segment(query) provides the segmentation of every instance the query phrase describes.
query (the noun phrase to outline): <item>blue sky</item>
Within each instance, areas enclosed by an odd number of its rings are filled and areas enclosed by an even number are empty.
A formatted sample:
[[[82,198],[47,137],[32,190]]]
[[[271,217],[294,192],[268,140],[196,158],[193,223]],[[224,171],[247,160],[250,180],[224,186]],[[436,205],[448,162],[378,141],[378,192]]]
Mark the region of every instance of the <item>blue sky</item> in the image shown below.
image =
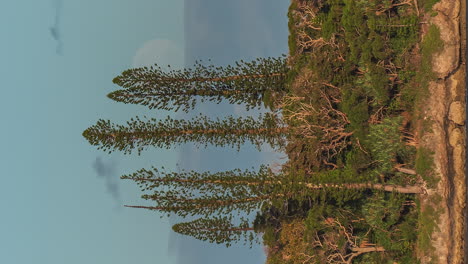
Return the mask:
[[[201,59],[205,61],[209,58],[215,65],[222,65],[229,64],[236,60],[251,60],[258,57],[279,56],[287,51],[287,11],[290,1],[278,0],[238,0],[234,1],[206,0],[185,0],[184,26],[185,46],[185,61],[187,66],[193,65],[193,61]],[[253,167],[257,169],[260,164],[270,164],[282,156],[276,154],[266,147],[260,153],[252,146],[244,145],[239,152],[228,149],[209,147],[205,149],[197,149],[189,144],[182,147],[179,160],[183,167],[190,169],[202,169],[214,171],[232,169],[237,167],[249,169]],[[222,246],[213,246],[207,247],[205,243],[189,238],[183,238],[176,234],[170,234],[174,252],[176,252],[178,264],[189,264],[221,263],[225,264],[252,263],[264,263],[265,258],[260,245],[250,250],[241,245],[226,249]],[[214,117],[222,117],[230,114],[239,115],[251,115],[256,116],[258,111],[245,112],[242,107],[227,105],[204,104],[198,107],[195,112],[202,112]]]
[[[0,68],[2,79],[0,114],[3,124],[0,134],[3,183],[0,192],[2,211],[0,223],[0,263],[101,263],[168,263],[220,263],[216,262],[202,262],[210,252],[218,252],[219,247],[204,244],[205,253],[199,251],[200,244],[189,239],[177,237],[170,233],[170,221],[151,211],[122,208],[122,204],[142,204],[139,190],[131,183],[117,181],[118,176],[144,167],[157,166],[173,167],[183,156],[192,155],[190,147],[180,147],[169,150],[150,150],[139,156],[116,153],[109,156],[89,145],[81,135],[82,131],[100,118],[123,122],[136,115],[163,117],[168,114],[148,110],[143,107],[118,104],[106,98],[106,94],[115,88],[110,80],[127,68],[151,63],[152,58],[162,64],[183,65],[184,61],[197,56],[209,56],[218,64],[242,58],[241,53],[248,57],[263,56],[276,56],[286,51],[286,25],[274,32],[268,21],[275,21],[274,17],[285,23],[286,1],[270,1],[275,8],[256,18],[255,14],[259,9],[245,11],[246,1],[239,0],[239,5],[220,0],[230,7],[222,12],[234,12],[230,20],[218,21],[212,12],[220,12],[209,8],[210,1],[193,0],[201,6],[202,13],[189,12],[194,21],[192,32],[204,29],[209,36],[226,37],[216,30],[231,30],[233,35],[248,40],[262,32],[270,32],[272,43],[265,45],[256,40],[256,45],[236,44],[229,49],[224,45],[188,39],[184,17],[188,16],[184,0],[121,0],[81,1],[61,0],[42,1],[26,0],[4,2],[0,6],[0,32],[3,37],[0,43]],[[246,262],[262,260],[261,250],[238,247],[230,251]],[[226,150],[219,150],[229,155],[251,155],[260,161],[262,157],[252,151],[234,154]],[[248,165],[240,158],[237,162],[241,167]],[[210,44],[212,54],[202,48]],[[96,161],[104,170],[96,171]],[[196,18],[209,17],[203,23]],[[219,24],[215,30],[209,25],[214,23]],[[249,19],[255,26],[245,26]],[[51,26],[58,34],[51,34]],[[251,1],[266,4],[264,0]],[[242,23],[234,22],[243,17]],[[199,255],[190,257],[189,252]],[[191,57],[184,58],[187,51]],[[205,165],[195,164],[201,168]]]

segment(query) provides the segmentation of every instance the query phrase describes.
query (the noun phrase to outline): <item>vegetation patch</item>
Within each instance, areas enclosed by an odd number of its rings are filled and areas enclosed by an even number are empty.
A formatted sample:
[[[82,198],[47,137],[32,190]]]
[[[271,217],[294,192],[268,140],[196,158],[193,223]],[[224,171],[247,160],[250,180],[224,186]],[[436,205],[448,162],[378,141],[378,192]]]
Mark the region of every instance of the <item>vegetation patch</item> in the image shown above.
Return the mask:
[[[424,37],[421,43],[421,53],[422,57],[421,66],[421,76],[419,76],[418,81],[420,80],[423,81],[423,78],[430,80],[435,78],[432,69],[432,56],[443,48],[443,42],[440,38],[440,32],[439,28],[435,25],[431,24],[428,29],[427,33]]]
[[[420,145],[415,135],[423,133],[414,117],[422,115],[417,110],[427,93],[427,84],[435,77],[432,71],[432,55],[442,48],[439,29],[431,25],[419,46],[419,10],[408,0],[379,1],[353,0],[296,0],[289,7],[289,57],[261,58],[251,61],[239,61],[231,65],[219,67],[198,62],[191,68],[165,71],[157,65],[126,70],[112,81],[121,87],[107,96],[120,103],[143,105],[151,109],[190,112],[196,105],[207,101],[218,103],[223,101],[242,106],[247,110],[264,107],[272,111],[259,116],[211,118],[202,114],[193,118],[179,119],[133,118],[124,125],[101,119],[84,131],[83,136],[93,145],[107,152],[121,151],[125,154],[140,153],[150,147],[169,148],[174,145],[192,142],[198,147],[214,146],[241,149],[246,142],[260,149],[264,143],[287,153],[288,161],[275,171],[265,164],[256,169],[234,169],[215,172],[183,171],[171,172],[161,168],[141,169],[120,178],[136,182],[149,205],[126,205],[127,207],[151,210],[188,219],[172,226],[175,232],[209,242],[229,246],[237,242],[253,245],[261,234],[267,253],[267,263],[311,263],[404,263],[409,264],[418,263],[416,251],[430,252],[432,234],[437,228],[439,197],[433,195],[423,209],[419,198],[426,193],[426,187],[434,188],[438,180],[433,171],[432,153]],[[433,6],[434,1],[425,1],[423,7]]]
[[[416,165],[415,163],[416,172],[423,178],[426,183],[428,188],[435,188],[440,179],[439,179],[438,175],[435,174],[433,169],[433,152],[432,152],[426,148],[422,147],[419,147],[417,152],[416,155]]]
[[[433,6],[441,0],[419,0],[420,4],[425,8],[423,9],[427,12],[430,12],[431,11]]]
[[[435,259],[434,253],[435,249],[432,243],[432,234],[437,231],[439,231],[438,224],[438,220],[440,216],[441,212],[440,205],[442,197],[436,194],[432,201],[427,202],[428,206],[421,208],[419,202],[418,205],[419,215],[418,220],[417,227],[418,225],[417,234],[417,245],[419,250],[423,256],[431,256],[432,259]]]

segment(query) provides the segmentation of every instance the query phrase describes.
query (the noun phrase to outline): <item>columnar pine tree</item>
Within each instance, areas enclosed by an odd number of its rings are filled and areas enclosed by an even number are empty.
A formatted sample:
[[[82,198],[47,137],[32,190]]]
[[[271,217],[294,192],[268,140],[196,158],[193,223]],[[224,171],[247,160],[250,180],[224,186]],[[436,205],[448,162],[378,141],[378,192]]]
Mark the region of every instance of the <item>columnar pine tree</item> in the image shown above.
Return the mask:
[[[175,224],[172,228],[175,232],[190,236],[203,241],[207,241],[211,243],[224,244],[228,247],[232,245],[233,242],[237,242],[242,240],[246,243],[252,244],[256,239],[253,232],[254,228],[250,226],[247,220],[242,218],[239,224],[236,225],[232,223],[232,218],[224,216],[223,217],[201,218],[192,221]]]
[[[132,180],[138,184],[142,191],[156,191],[160,188],[168,188],[177,192],[182,192],[186,195],[198,194],[202,192],[219,193],[233,193],[260,192],[265,186],[265,184],[270,184],[275,180],[275,176],[266,166],[262,165],[258,171],[244,170],[237,169],[212,173],[208,172],[187,171],[183,170],[179,172],[166,172],[164,168],[160,169],[153,167],[150,169],[141,169],[131,174],[121,176],[121,179],[128,179]]]
[[[251,117],[243,118],[235,118],[231,116],[223,120],[218,119],[213,120],[201,115],[190,120],[176,120],[168,117],[164,120],[159,120],[152,118],[145,122],[138,117],[134,118],[127,122],[127,126],[112,123],[108,120],[100,120],[94,125],[90,127],[83,132],[83,136],[93,145],[110,153],[114,150],[123,151],[126,155],[136,148],[139,153],[147,147],[152,146],[162,148],[170,148],[172,145],[190,142],[194,142],[199,145],[207,146],[209,144],[216,146],[228,146],[240,148],[240,145],[248,140],[259,148],[264,143],[268,143],[273,147],[282,145],[287,128],[282,126],[278,118],[272,114],[260,115],[259,121]]]
[[[347,192],[361,192],[365,190],[394,192],[415,194],[423,192],[423,188],[416,186],[399,186],[365,182],[347,183],[339,180],[340,174],[318,176],[313,179],[308,179],[303,175],[275,174],[264,165],[257,172],[236,170],[213,173],[201,173],[193,171],[172,172],[168,173],[154,168],[150,170],[143,169],[135,173],[120,177],[124,179],[130,179],[138,183],[143,192],[149,192],[141,197],[154,203],[152,206],[134,206],[126,205],[126,207],[139,208],[158,211],[168,215],[176,215],[181,217],[194,216],[201,216],[205,218],[187,223],[176,225],[175,231],[212,242],[229,244],[234,241],[238,241],[251,230],[246,223],[236,226],[226,220],[242,212],[248,214],[272,204],[281,204],[290,199],[300,199],[307,197],[315,202],[326,201],[330,198],[341,204],[353,198]],[[353,246],[349,248],[350,252],[347,257],[356,256],[368,252],[381,251],[380,248],[365,248]],[[326,235],[319,239],[329,239]],[[330,180],[321,182],[324,178]],[[341,222],[334,222],[339,226]]]
[[[130,179],[134,181],[139,185],[143,192],[148,192],[141,197],[144,199],[154,201],[155,206],[135,206],[151,210],[157,210],[169,214],[174,214],[183,217],[190,215],[202,215],[206,216],[222,214],[228,215],[241,211],[246,213],[250,213],[259,208],[265,203],[277,199],[283,199],[290,194],[283,190],[275,190],[272,188],[283,188],[282,184],[272,184],[272,179],[268,180],[269,177],[273,176],[266,167],[262,166],[259,172],[235,170],[215,173],[200,173],[193,171],[172,172],[168,173],[154,168],[150,170],[143,169],[130,175],[125,175],[120,178],[125,179]]]
[[[198,197],[186,197],[182,195],[165,194],[165,196],[149,195],[143,195],[142,198],[153,201],[157,204],[154,206],[143,206],[125,205],[125,207],[146,209],[159,211],[168,215],[176,215],[181,217],[201,215],[207,217],[213,215],[231,215],[239,212],[243,212],[248,214],[258,209],[266,202],[270,201],[275,198],[284,197],[282,194],[257,196],[237,195],[240,197],[234,197],[227,195],[206,195]]]
[[[261,166],[258,172],[235,170],[215,173],[188,171],[166,173],[155,168],[151,170],[143,169],[130,175],[123,175],[121,179],[130,179],[136,182],[144,192],[149,190],[150,194],[144,194],[142,198],[153,201],[157,204],[153,206],[126,206],[159,211],[170,214],[175,214],[183,217],[189,215],[199,215],[228,214],[241,211],[248,213],[259,208],[266,203],[272,203],[278,200],[295,199],[301,199],[305,197],[318,197],[322,195],[328,195],[342,201],[352,199],[354,194],[369,190],[415,194],[423,193],[424,189],[419,186],[403,186],[366,182],[347,182],[347,177],[337,173],[318,176],[311,179],[306,179],[305,175],[295,174],[282,174],[276,175],[265,166]]]
[[[197,61],[193,67],[180,70],[171,70],[167,72],[163,70],[158,66],[145,67],[126,70],[114,79],[114,83],[124,88],[111,93],[107,96],[116,101],[127,103],[145,105],[152,109],[177,110],[181,108],[186,112],[194,107],[198,96],[203,100],[213,101],[218,103],[225,99],[232,104],[239,104],[244,103],[248,109],[260,106],[265,99],[273,94],[285,92],[284,83],[287,70],[285,57],[277,58],[260,58],[250,62],[241,61],[235,63],[235,66],[216,67],[212,65],[207,66]]]

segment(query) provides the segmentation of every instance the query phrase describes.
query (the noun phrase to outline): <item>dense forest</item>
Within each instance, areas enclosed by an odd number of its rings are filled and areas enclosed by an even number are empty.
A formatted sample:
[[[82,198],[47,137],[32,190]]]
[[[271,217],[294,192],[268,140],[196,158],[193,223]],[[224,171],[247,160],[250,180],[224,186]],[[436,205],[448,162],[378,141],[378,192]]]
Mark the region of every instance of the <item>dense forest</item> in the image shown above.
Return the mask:
[[[106,152],[121,151],[126,154],[140,153],[150,147],[169,148],[173,145],[194,142],[199,147],[213,146],[234,148],[241,152],[243,144],[253,144],[259,148],[265,143],[289,157],[279,170],[266,163],[252,170],[235,169],[218,172],[179,171],[171,172],[161,168],[145,168],[120,178],[134,182],[143,190],[142,199],[150,201],[152,206],[130,205],[126,207],[152,210],[188,219],[173,226],[175,232],[213,243],[231,245],[238,242],[248,244],[263,243],[267,253],[267,263],[394,263],[419,264],[418,256],[432,254],[431,234],[436,228],[437,206],[441,198],[436,195],[430,198],[433,206],[421,209],[420,198],[437,184],[438,177],[432,170],[432,153],[418,142],[429,129],[430,119],[423,120],[419,109],[428,93],[428,83],[434,76],[430,58],[443,47],[438,27],[430,24],[423,38],[420,29],[436,0],[293,0],[289,9],[289,55],[276,58],[262,58],[252,61],[240,61],[228,66],[217,66],[198,62],[189,69],[163,71],[158,65],[127,70],[112,80],[119,88],[108,95],[111,100],[128,104],[140,104],[152,109],[189,112],[198,104],[208,101],[218,103],[225,101],[251,109],[267,108],[269,112],[263,115],[214,119],[201,115],[188,119],[134,117],[124,125],[101,119],[84,131],[83,136],[93,145]]]

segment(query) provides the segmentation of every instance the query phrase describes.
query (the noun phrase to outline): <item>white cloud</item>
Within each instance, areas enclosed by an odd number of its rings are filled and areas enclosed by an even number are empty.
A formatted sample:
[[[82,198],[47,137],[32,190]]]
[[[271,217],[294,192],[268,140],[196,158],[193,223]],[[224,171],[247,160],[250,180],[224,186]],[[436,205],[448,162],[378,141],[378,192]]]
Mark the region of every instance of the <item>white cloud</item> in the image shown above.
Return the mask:
[[[178,45],[174,42],[170,40],[166,39],[154,39],[146,42],[137,50],[133,58],[132,65],[134,67],[150,66],[156,63],[164,69],[166,69],[167,65],[171,65],[172,68],[183,68],[184,62],[184,50]]]

